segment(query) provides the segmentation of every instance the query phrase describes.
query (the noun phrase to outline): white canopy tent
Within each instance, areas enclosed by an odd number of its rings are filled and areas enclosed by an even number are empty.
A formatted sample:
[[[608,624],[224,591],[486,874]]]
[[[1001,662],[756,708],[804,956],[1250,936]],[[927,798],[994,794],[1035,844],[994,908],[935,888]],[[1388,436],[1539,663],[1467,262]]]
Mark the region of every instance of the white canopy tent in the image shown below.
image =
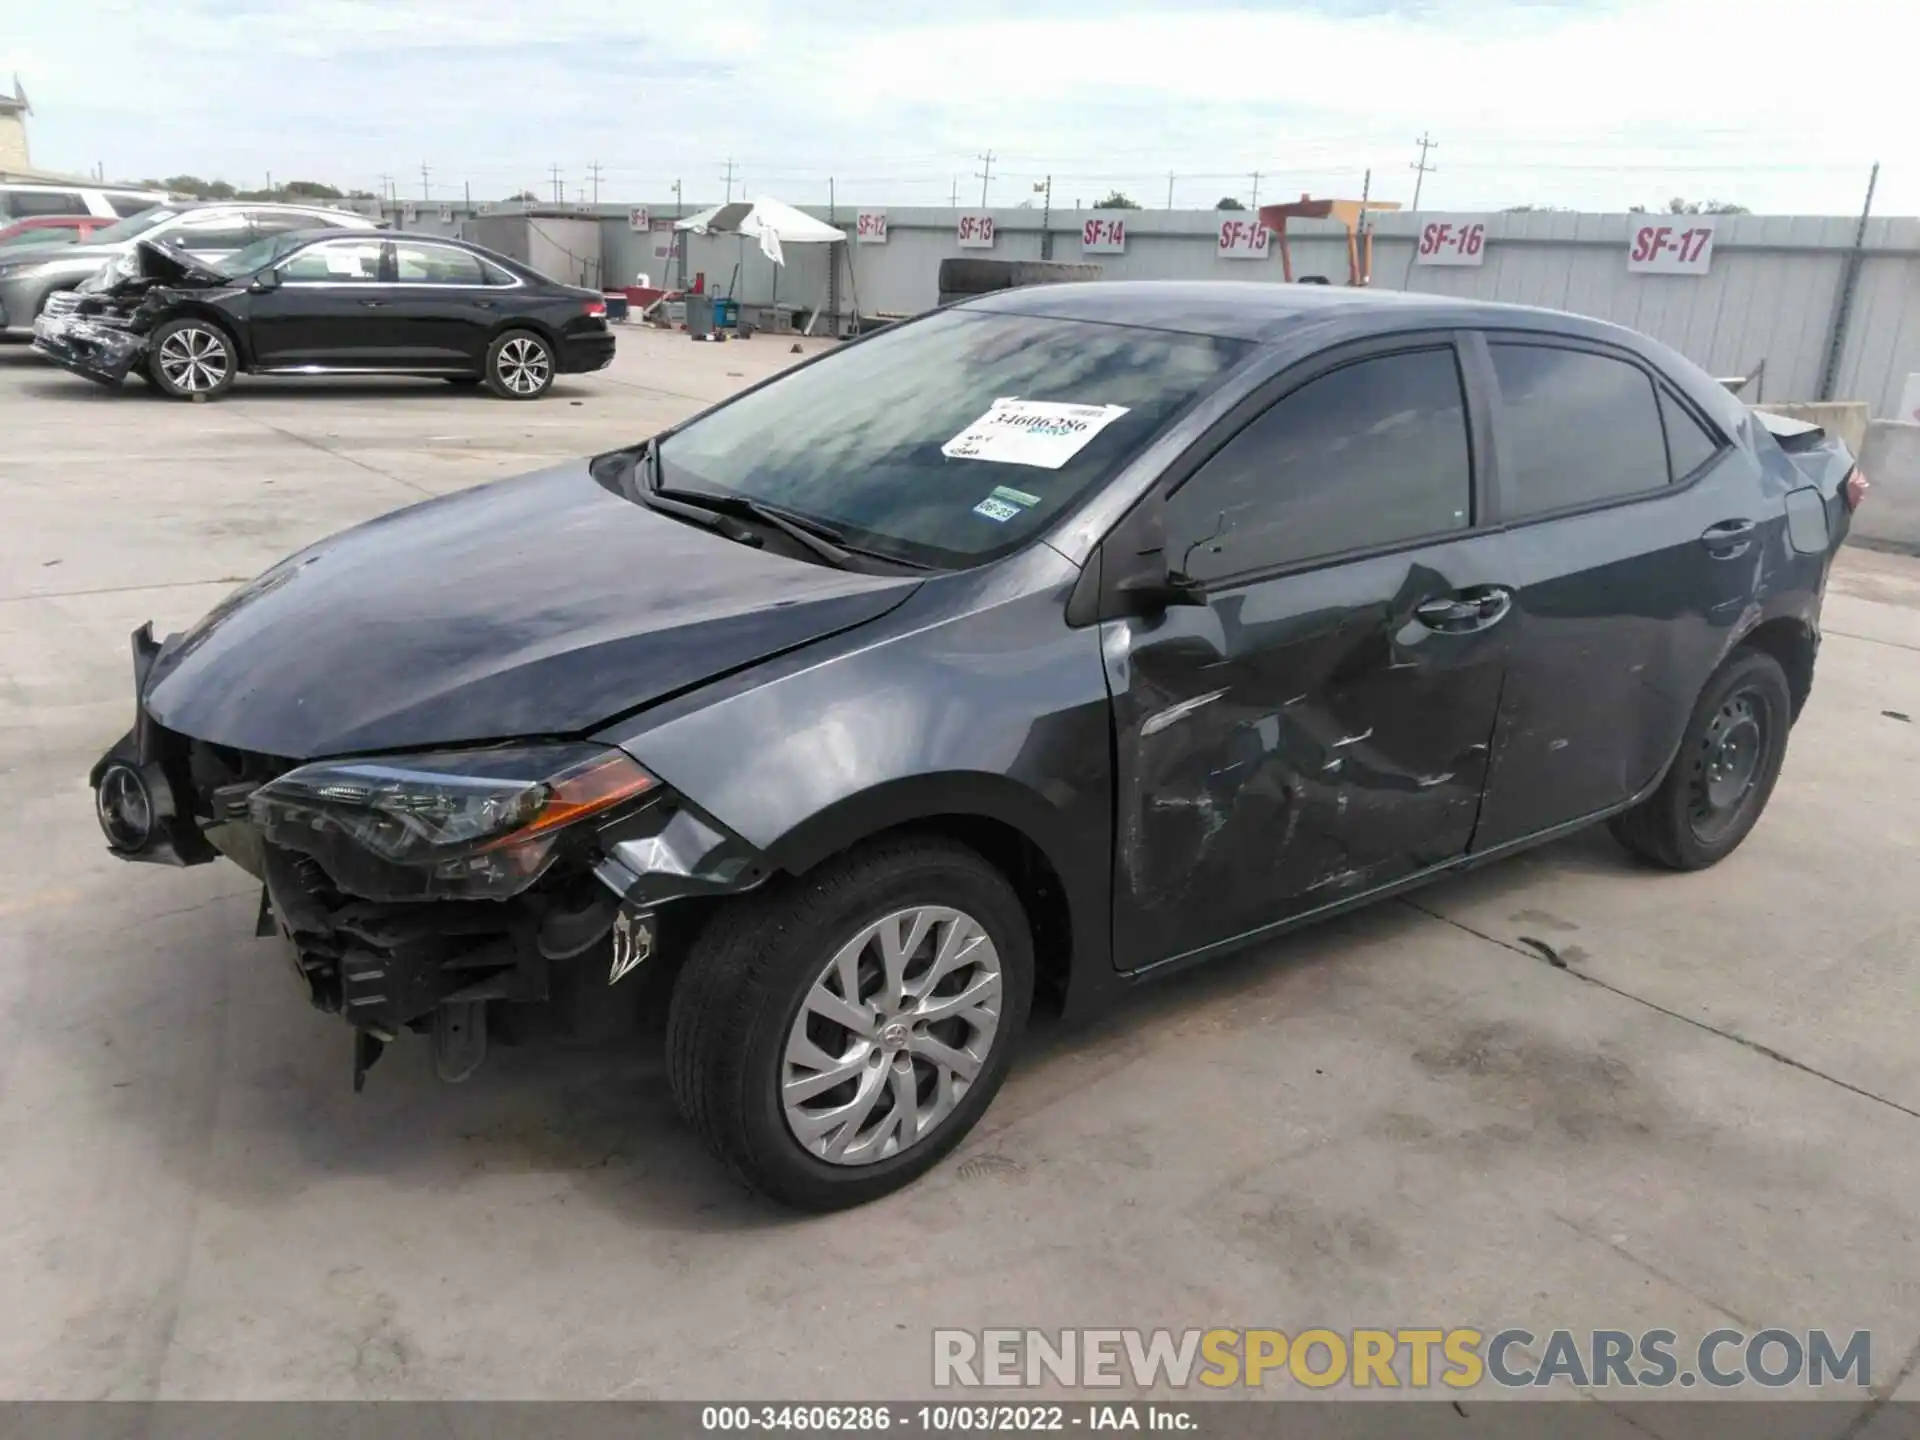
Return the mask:
[[[735,235],[756,240],[762,253],[776,266],[784,266],[784,244],[843,243],[847,238],[844,232],[777,200],[765,196],[716,206],[676,222],[675,229],[702,235]],[[838,262],[830,258],[830,268]]]

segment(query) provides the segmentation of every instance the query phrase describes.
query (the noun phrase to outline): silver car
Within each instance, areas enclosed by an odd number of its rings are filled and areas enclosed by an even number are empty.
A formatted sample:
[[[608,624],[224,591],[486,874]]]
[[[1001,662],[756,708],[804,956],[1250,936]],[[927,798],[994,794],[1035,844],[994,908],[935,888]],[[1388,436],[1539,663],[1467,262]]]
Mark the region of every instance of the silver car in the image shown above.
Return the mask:
[[[136,239],[166,240],[200,258],[216,260],[272,235],[314,228],[378,228],[380,221],[356,213],[322,207],[267,203],[208,202],[159,204],[96,233],[89,242],[10,247],[0,259],[0,338],[31,341],[34,321],[44,309],[58,310],[70,302],[65,295],[122,258],[131,256]]]

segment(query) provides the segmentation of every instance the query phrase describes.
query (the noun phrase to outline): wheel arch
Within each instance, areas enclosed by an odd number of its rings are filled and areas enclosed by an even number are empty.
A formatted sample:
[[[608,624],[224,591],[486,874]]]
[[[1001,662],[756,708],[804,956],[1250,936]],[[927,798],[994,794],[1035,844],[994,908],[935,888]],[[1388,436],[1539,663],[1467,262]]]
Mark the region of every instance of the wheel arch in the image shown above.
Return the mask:
[[[1792,714],[1797,718],[1810,692],[1818,640],[1812,625],[1802,617],[1795,615],[1779,615],[1762,621],[1741,635],[1735,647],[1756,649],[1774,658],[1785,672],[1792,701]]]
[[[1028,917],[1034,938],[1037,990],[1053,1007],[1063,1008],[1077,973],[1086,982],[1096,971],[1101,936],[1105,934],[1104,854],[1097,868],[1086,863],[1084,842],[1076,848],[1044,798],[1012,779],[987,773],[925,775],[898,779],[842,799],[794,827],[765,851],[770,864],[795,876],[852,847],[882,837],[911,833],[940,835],[965,845],[999,870],[1017,892]]]

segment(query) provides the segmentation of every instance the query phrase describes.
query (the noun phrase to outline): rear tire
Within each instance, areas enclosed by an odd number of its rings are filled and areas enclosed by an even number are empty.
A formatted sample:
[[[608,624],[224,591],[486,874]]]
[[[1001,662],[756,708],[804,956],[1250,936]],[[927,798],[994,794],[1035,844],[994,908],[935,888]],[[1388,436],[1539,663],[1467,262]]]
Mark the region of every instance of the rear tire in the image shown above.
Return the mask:
[[[238,352],[231,337],[219,325],[189,315],[169,320],[156,327],[149,337],[147,353],[147,373],[156,389],[170,398],[192,400],[216,398],[230,388],[238,368]]]
[[[556,359],[552,346],[538,334],[527,329],[508,330],[497,337],[488,348],[485,363],[484,382],[494,395],[511,400],[530,400],[540,398],[551,388],[557,369]]]
[[[860,1204],[908,1185],[956,1146],[991,1103],[1021,1038],[1032,997],[1034,965],[1029,919],[1008,880],[973,851],[939,839],[897,839],[862,847],[781,886],[725,902],[696,943],[676,983],[669,1009],[667,1048],[671,1088],[682,1115],[746,1184],[792,1206],[825,1211]]]
[[[1608,821],[1611,833],[1625,848],[1648,862],[1679,871],[1701,870],[1722,860],[1742,843],[1765,809],[1783,764],[1793,713],[1791,692],[1784,672],[1776,659],[1756,649],[1737,649],[1707,683],[1697,701],[1672,766],[1659,788],[1647,800]]]

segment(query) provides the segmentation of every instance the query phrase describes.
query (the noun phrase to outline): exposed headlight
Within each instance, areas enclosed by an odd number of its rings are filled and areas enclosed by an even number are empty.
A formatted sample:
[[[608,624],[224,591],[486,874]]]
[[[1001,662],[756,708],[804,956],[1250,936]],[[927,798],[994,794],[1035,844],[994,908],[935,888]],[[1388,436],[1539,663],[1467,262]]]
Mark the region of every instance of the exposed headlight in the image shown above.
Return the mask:
[[[343,890],[369,898],[506,898],[530,886],[552,862],[567,827],[640,799],[657,788],[659,781],[618,749],[575,743],[318,763],[298,768],[252,792],[248,813],[269,842],[313,856]]]

